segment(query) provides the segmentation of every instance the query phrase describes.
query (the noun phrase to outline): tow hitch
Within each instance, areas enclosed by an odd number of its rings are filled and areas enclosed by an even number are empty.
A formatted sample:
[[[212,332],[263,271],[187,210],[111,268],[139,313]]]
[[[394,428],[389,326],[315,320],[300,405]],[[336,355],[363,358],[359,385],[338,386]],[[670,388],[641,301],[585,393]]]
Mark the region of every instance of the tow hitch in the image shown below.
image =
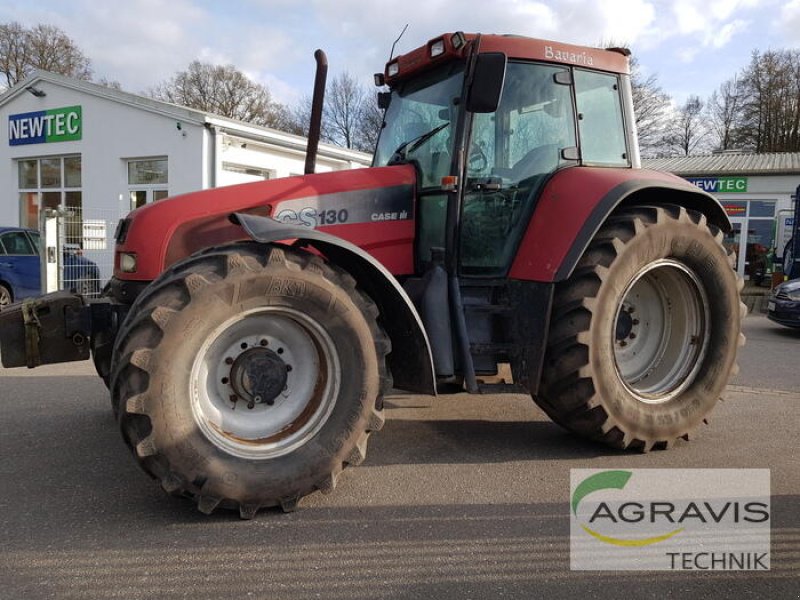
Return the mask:
[[[127,306],[113,303],[107,299],[86,303],[80,295],[61,291],[9,305],[0,311],[0,355],[4,367],[11,368],[26,366],[32,368],[45,364],[86,360],[90,357],[90,338],[94,331],[115,331],[127,311]]]

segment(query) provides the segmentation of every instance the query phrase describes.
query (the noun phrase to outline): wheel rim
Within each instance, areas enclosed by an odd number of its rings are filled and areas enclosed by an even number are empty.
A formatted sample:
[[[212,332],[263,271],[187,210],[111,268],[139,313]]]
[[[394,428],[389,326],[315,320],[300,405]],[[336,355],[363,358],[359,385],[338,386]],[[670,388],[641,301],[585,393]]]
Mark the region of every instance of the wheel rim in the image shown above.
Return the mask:
[[[208,337],[198,352],[191,371],[190,392],[193,415],[204,435],[217,446],[230,454],[247,459],[267,459],[290,453],[306,443],[317,434],[329,417],[337,399],[341,377],[341,370],[335,346],[327,332],[315,321],[303,313],[283,307],[265,307],[243,313],[223,323]]]
[[[667,258],[653,263],[638,272],[626,288],[615,314],[613,337],[615,366],[622,382],[637,399],[646,403],[659,403],[667,401],[683,392],[696,378],[709,343],[709,307],[705,289],[694,272],[682,263]]]
[[[4,287],[0,285],[0,308],[11,304],[11,297],[9,291]]]

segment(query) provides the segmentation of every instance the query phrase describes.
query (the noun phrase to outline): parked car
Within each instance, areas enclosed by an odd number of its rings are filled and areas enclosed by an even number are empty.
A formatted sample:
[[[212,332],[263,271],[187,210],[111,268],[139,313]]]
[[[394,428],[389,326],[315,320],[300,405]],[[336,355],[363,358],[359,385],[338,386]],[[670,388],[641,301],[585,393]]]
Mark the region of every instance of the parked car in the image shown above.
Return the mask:
[[[775,287],[768,301],[768,318],[784,326],[800,328],[800,278],[787,281]]]
[[[28,297],[41,295],[41,288],[39,245],[39,232],[34,230],[14,227],[0,227],[0,307]],[[100,287],[100,273],[97,264],[83,256],[79,246],[66,244],[63,253],[63,287],[68,290],[91,296],[99,295]]]

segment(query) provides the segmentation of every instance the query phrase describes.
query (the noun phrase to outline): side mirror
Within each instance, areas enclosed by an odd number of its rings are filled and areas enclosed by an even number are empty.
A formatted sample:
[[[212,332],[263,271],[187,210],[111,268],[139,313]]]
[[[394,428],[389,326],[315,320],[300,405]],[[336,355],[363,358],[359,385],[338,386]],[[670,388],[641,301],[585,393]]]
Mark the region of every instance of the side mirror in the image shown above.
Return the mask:
[[[490,113],[496,111],[498,106],[503,89],[507,62],[506,54],[499,53],[481,53],[476,58],[472,81],[469,90],[466,105],[468,111],[478,113]]]

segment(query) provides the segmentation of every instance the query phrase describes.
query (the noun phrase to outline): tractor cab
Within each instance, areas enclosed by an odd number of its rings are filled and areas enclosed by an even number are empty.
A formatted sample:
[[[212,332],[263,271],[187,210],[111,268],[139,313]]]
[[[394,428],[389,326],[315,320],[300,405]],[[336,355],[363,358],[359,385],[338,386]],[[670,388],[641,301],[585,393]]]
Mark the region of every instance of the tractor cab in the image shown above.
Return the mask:
[[[515,277],[512,268],[522,252],[546,241],[539,236],[525,237],[544,190],[557,173],[576,166],[624,168],[638,166],[632,114],[627,52],[581,48],[539,40],[486,35],[447,34],[387,64],[385,72],[376,76],[376,83],[388,84],[390,91],[378,96],[386,115],[372,166],[413,164],[417,174],[416,229],[414,258],[416,276],[405,279],[404,286],[419,311],[429,336],[435,370],[440,384],[448,380],[473,392],[481,388],[480,376],[496,376],[500,364],[509,364],[514,376],[507,380],[530,390],[539,373],[529,366],[541,364],[541,344],[530,342],[546,335],[524,316],[531,306],[544,315],[551,311],[553,284],[528,276]]]
[[[377,81],[388,83],[391,91],[381,99],[386,107],[385,120],[374,158],[374,167],[408,162],[415,165],[419,180],[415,259],[418,272],[424,272],[438,248],[445,249],[449,263],[462,276],[504,277],[508,272],[544,184],[559,170],[578,165],[631,167],[635,156],[632,118],[625,107],[630,104],[630,89],[625,52],[577,50],[550,42],[501,36],[471,36],[458,33],[438,38],[419,50],[390,62]]]

